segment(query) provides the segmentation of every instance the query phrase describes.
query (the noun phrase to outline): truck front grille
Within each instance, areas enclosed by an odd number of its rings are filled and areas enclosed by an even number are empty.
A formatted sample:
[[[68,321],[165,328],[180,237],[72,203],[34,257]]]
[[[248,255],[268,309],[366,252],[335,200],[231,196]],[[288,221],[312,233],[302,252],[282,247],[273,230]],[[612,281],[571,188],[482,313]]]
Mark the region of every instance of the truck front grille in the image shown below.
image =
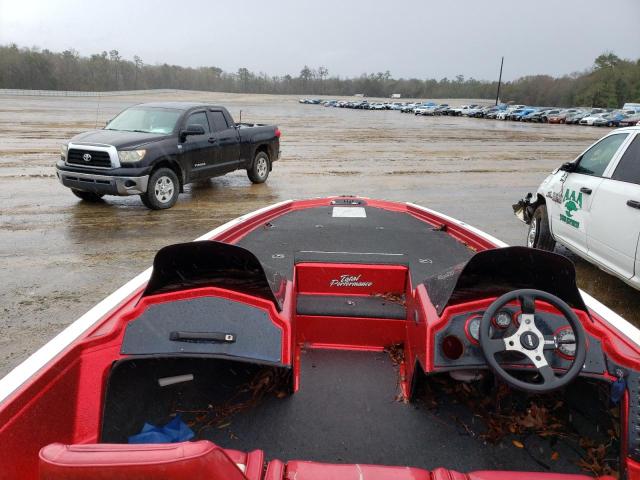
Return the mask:
[[[68,151],[67,162],[70,164],[94,167],[111,167],[111,161],[109,153],[104,151],[100,151],[76,149],[71,149]]]

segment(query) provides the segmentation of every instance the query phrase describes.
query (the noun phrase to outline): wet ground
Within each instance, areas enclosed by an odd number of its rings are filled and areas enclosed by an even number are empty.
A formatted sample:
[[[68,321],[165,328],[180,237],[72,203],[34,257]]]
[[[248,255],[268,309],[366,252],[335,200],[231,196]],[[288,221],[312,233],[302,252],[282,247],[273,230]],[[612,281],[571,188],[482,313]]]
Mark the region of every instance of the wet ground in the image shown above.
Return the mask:
[[[0,97],[0,345],[0,377],[105,296],[150,265],[155,252],[164,245],[191,240],[225,222],[247,212],[284,199],[350,194],[419,203],[463,220],[511,244],[524,244],[525,228],[512,214],[511,204],[536,187],[551,170],[563,162],[572,159],[607,130],[563,125],[538,125],[452,117],[419,117],[394,111],[363,111],[297,104],[297,98],[282,96],[181,93],[168,95],[95,98]],[[212,101],[227,106],[236,119],[242,109],[242,120],[278,124],[282,131],[282,156],[265,185],[252,185],[242,171],[188,187],[173,209],[157,212],[147,210],[137,197],[108,197],[103,204],[84,204],[57,182],[53,168],[61,143],[77,133],[100,126],[130,104],[165,99]],[[613,277],[574,257],[580,286],[631,321],[640,326],[640,294]]]

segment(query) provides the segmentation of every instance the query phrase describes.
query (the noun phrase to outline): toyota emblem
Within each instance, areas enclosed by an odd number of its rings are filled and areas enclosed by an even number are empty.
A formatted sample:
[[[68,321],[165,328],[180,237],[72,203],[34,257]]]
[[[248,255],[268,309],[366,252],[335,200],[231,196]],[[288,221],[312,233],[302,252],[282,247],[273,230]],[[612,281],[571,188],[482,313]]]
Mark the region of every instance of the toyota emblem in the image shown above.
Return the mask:
[[[92,158],[92,156],[88,153],[84,153],[82,157],[85,162],[90,162]]]

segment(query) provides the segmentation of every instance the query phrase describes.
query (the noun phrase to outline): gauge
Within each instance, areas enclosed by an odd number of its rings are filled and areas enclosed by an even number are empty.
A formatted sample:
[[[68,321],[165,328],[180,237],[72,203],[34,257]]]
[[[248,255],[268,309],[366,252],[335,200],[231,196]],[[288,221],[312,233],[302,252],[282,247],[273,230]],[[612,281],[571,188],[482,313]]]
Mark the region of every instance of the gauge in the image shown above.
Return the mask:
[[[498,328],[505,329],[510,325],[512,321],[512,317],[510,312],[506,310],[502,310],[497,313],[494,318],[494,323]]]
[[[470,340],[474,343],[479,343],[479,336],[481,316],[474,316],[467,320],[465,327],[465,332]]]
[[[573,330],[569,327],[566,327],[559,330],[556,334],[556,341],[558,345],[557,349],[559,353],[563,356],[572,358],[575,357],[576,348],[575,337]]]

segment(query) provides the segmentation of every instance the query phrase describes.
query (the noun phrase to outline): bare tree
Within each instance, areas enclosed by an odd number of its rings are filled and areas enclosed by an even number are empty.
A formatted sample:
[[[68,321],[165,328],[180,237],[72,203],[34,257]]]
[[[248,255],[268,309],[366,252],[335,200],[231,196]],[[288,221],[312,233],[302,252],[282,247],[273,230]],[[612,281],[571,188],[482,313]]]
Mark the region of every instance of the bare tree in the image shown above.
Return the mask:
[[[134,89],[138,89],[138,76],[140,69],[141,71],[144,65],[142,60],[138,55],[134,55],[135,74],[134,81]]]
[[[320,80],[321,84],[321,93],[325,94],[325,88],[324,81],[327,77],[329,72],[327,68],[324,66],[320,66],[319,68],[318,66],[317,74]]]
[[[302,81],[302,86],[305,91],[307,87],[309,82],[312,78],[313,74],[311,69],[306,65],[305,65],[301,71],[300,73],[300,77]]]
[[[109,52],[109,56],[111,61],[114,62],[115,80],[115,90],[118,90],[119,80],[119,63],[121,59],[121,58],[118,51],[114,49]]]

